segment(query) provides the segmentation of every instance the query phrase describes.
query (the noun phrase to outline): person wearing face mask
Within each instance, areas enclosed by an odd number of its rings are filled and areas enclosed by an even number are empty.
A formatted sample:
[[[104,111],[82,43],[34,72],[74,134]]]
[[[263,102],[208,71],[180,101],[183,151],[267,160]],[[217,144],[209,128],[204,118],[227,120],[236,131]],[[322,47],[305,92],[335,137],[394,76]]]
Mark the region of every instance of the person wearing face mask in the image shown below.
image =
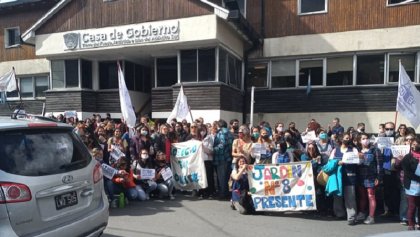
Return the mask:
[[[167,165],[166,158],[166,154],[160,151],[156,153],[156,162],[155,169],[156,173],[155,180],[157,184],[157,189],[159,198],[163,199],[161,198],[169,197],[170,200],[174,200],[175,198],[172,193],[172,192],[174,188],[174,183],[173,178],[170,178],[166,180],[165,181],[162,174],[166,171],[165,170],[171,168]]]
[[[181,122],[177,122],[175,125],[175,132],[179,142],[183,142],[187,140],[186,139],[188,135],[183,128],[183,126]]]
[[[382,152],[383,156],[383,167],[384,171],[383,182],[383,195],[386,208],[382,215],[383,217],[398,218],[399,209],[400,203],[400,197],[399,193],[400,189],[400,183],[397,170],[393,169],[392,165],[395,161],[395,157],[394,159],[391,148],[385,147]],[[395,135],[395,124],[392,122],[386,122],[385,125],[385,136],[394,139]]]
[[[335,215],[339,218],[345,217],[347,211],[347,220],[349,225],[354,225],[357,223],[356,216],[357,205],[356,200],[356,194],[355,187],[357,180],[357,164],[345,164],[342,160],[345,153],[352,153],[357,154],[361,159],[363,156],[363,154],[359,154],[358,150],[350,145],[353,143],[350,139],[350,134],[345,133],[341,136],[339,136],[338,141],[340,146],[334,149],[331,154],[329,163],[325,166],[328,166],[332,163],[342,167],[339,172],[342,174],[336,177],[341,177],[341,181],[339,180],[342,184],[343,192],[344,196],[340,193],[337,193],[337,195],[334,195],[333,207]],[[326,187],[326,192],[329,187],[329,180]],[[346,210],[344,212],[343,206],[343,200]]]
[[[236,119],[231,119],[229,125],[230,123],[230,131],[236,140],[238,137],[239,125],[239,121]]]
[[[251,131],[252,131],[251,135],[251,139],[254,143],[257,142],[260,136],[259,127],[255,126],[253,126]]]
[[[297,140],[295,141],[302,142],[301,136],[300,132],[296,129],[296,125],[295,122],[291,122],[290,121],[288,130],[291,135],[292,133],[292,136]]]
[[[270,164],[272,159],[272,154],[274,153],[274,149],[275,145],[273,141],[270,138],[268,130],[266,128],[262,128],[260,131],[260,136],[257,142],[258,146],[253,145],[253,148],[252,148],[254,156],[256,157],[256,162],[254,163],[261,164]],[[259,147],[260,150],[256,150],[255,147]]]
[[[250,135],[249,128],[245,125],[243,125],[239,127],[238,134],[238,138],[233,141],[232,150],[232,158],[233,156],[232,163],[232,168],[233,170],[236,165],[237,161],[240,157],[244,157],[247,161],[247,164],[250,164],[251,160],[251,156],[250,156],[252,145],[252,141]]]
[[[284,133],[285,129],[284,128],[284,124],[281,122],[277,122],[279,123],[276,123],[273,135],[273,139],[275,143],[276,147],[276,151],[277,150],[279,149],[278,145],[279,147],[280,142],[284,141]]]
[[[406,196],[408,204],[407,214],[408,226],[408,230],[415,230],[415,220],[414,216],[417,210],[417,216],[420,221],[420,167],[419,163],[420,157],[420,141],[417,137],[411,144],[411,152],[405,156],[401,162],[401,166],[404,172],[404,178],[403,182]]]
[[[360,210],[356,218],[357,221],[362,221],[366,224],[371,224],[375,223],[374,218],[376,207],[375,187],[376,187],[381,183],[382,175],[382,167],[379,166],[381,159],[382,159],[380,150],[371,145],[368,135],[365,133],[360,133],[359,136],[360,151],[364,157],[361,161],[363,162],[358,167],[358,180],[359,206]],[[369,207],[368,215],[366,219],[367,209],[367,205]]]
[[[200,135],[200,139],[202,142],[204,154],[203,153],[203,158],[206,171],[207,182],[208,184],[207,188],[199,190],[199,199],[206,198],[212,199],[214,195],[216,190],[215,188],[214,177],[213,158],[213,154],[214,136],[211,132],[207,132],[209,131],[205,125],[199,125],[198,130]]]
[[[326,132],[322,130],[319,135],[319,139],[316,145],[317,145],[319,152],[320,150],[321,158],[321,164],[322,166],[326,164],[327,163],[333,148],[332,147],[330,143],[328,141],[328,136]]]
[[[135,182],[137,186],[139,186],[142,191],[142,195],[140,199],[143,200],[147,199],[146,200],[150,199],[150,193],[157,189],[157,184],[154,179],[149,180],[141,178],[141,170],[144,169],[154,169],[154,165],[152,160],[149,156],[149,151],[146,149],[141,149],[140,154],[140,159],[136,158],[138,159],[133,160],[131,167],[133,171]]]
[[[131,160],[139,159],[140,154],[140,150],[145,149],[148,151],[150,156],[154,156],[154,150],[151,141],[149,130],[147,126],[142,125],[136,129],[136,135],[131,138],[130,147]]]

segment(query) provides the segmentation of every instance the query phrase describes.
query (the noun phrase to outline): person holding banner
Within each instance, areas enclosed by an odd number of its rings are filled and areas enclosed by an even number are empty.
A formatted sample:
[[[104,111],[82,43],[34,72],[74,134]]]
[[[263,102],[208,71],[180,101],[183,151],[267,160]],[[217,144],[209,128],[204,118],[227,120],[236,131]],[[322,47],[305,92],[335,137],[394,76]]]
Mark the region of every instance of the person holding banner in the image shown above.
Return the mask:
[[[417,210],[417,216],[420,221],[420,162],[420,141],[417,137],[411,144],[411,153],[407,154],[403,159],[401,163],[404,173],[404,186],[408,204],[407,216],[408,222],[408,230],[415,230],[415,220],[414,216]]]
[[[156,163],[155,172],[156,176],[155,178],[157,185],[158,194],[160,199],[167,197],[169,197],[170,200],[174,200],[175,198],[172,193],[172,192],[174,188],[174,183],[172,179],[172,172],[169,166],[167,165],[166,160],[166,154],[161,151],[158,151],[156,155]]]
[[[343,188],[344,193],[344,197],[342,196],[334,195],[334,200],[333,207],[335,215],[339,218],[344,217],[345,213],[343,207],[343,201],[346,209],[347,215],[348,225],[355,225],[357,221],[356,218],[356,212],[357,208],[355,187],[357,180],[357,164],[351,164],[346,162],[344,158],[349,157],[360,156],[357,149],[351,146],[352,142],[350,139],[350,134],[344,133],[343,135],[338,137],[338,142],[340,146],[334,149],[331,154],[330,160],[338,160],[338,165],[342,167],[341,172],[342,170],[341,180]]]
[[[247,162],[245,157],[240,157],[235,165],[235,169],[231,172],[231,178],[233,179],[232,192],[232,203],[234,208],[241,214],[248,214],[253,212],[253,206],[252,199],[248,192],[249,192],[249,187],[247,167]]]
[[[363,221],[364,224],[375,224],[374,218],[376,207],[375,187],[377,187],[381,181],[383,169],[380,165],[381,155],[381,151],[370,144],[369,136],[365,133],[360,133],[359,140],[360,147],[360,151],[363,155],[362,164],[358,166],[358,180],[359,202],[359,213],[356,217],[357,221]],[[366,219],[366,212],[368,202],[369,204],[369,214]]]

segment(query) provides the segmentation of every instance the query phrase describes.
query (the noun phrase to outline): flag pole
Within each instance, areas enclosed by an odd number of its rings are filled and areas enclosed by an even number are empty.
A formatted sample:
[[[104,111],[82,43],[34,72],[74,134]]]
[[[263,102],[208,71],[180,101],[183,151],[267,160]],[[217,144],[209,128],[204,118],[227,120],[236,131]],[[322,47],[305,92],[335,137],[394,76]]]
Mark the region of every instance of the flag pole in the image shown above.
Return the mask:
[[[19,104],[17,108],[17,109],[16,113],[13,114],[14,118],[16,118],[20,111],[23,104],[22,98],[21,96],[19,84],[18,84],[16,76],[15,69],[16,68],[12,67],[13,74],[15,78],[17,90],[19,98],[20,103]]]

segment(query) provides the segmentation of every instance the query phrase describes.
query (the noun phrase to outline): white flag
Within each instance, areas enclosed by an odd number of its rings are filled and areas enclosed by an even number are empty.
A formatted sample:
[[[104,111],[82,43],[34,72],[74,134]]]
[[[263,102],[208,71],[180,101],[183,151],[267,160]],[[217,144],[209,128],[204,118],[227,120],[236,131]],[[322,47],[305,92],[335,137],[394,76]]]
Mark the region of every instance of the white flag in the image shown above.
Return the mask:
[[[125,122],[129,128],[134,128],[135,126],[136,121],[136,117],[127,88],[125,82],[124,75],[120,67],[119,62],[118,65],[118,72],[119,90],[120,104],[121,108],[122,116]]]
[[[420,118],[419,114],[420,110],[420,93],[417,89],[414,84],[410,79],[400,61],[399,75],[399,79],[398,92],[396,110],[400,113],[412,124],[415,129],[420,125]]]
[[[15,77],[15,73],[13,69],[7,73],[0,77],[0,92],[5,92],[3,91],[10,92],[17,90],[16,80]]]
[[[189,107],[187,102],[187,98],[184,94],[183,89],[183,87],[181,86],[175,105],[170,115],[167,120],[167,123],[171,123],[169,122],[174,118],[176,118],[178,120],[182,120],[186,118],[189,112]]]

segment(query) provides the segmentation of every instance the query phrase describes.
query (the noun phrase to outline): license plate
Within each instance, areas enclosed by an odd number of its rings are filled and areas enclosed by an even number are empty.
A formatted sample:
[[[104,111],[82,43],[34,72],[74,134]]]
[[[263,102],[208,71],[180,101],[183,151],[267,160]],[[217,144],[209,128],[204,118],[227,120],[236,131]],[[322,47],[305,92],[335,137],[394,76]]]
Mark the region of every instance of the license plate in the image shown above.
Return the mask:
[[[71,206],[76,205],[78,202],[76,190],[71,192],[55,196],[55,202],[57,211],[58,210]]]

